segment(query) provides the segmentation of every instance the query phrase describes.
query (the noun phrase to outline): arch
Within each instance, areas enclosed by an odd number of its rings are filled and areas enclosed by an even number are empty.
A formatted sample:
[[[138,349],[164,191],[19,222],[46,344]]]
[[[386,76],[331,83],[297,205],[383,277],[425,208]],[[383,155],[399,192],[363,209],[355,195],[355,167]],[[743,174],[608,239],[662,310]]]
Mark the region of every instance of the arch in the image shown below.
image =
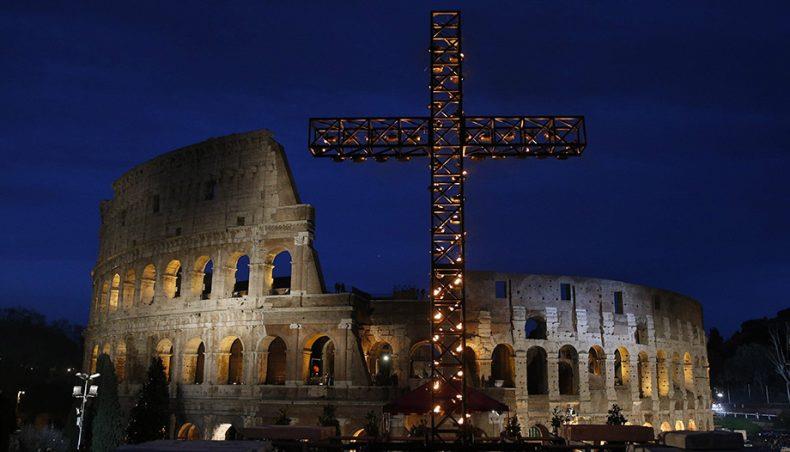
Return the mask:
[[[410,360],[409,373],[409,377],[422,379],[430,377],[431,358],[439,357],[440,352],[436,344],[431,344],[428,340],[418,342],[411,347],[409,356]]]
[[[272,280],[270,294],[275,295],[283,295],[290,294],[292,275],[292,257],[289,251],[283,250],[273,256],[271,262],[272,266]]]
[[[681,420],[676,420],[675,423],[675,430],[680,431],[685,430],[684,422]]]
[[[510,388],[514,387],[514,353],[512,348],[506,344],[499,344],[494,349],[492,353],[491,372],[491,381],[494,382],[502,380],[502,386]]]
[[[124,309],[128,309],[132,307],[134,303],[134,299],[136,279],[136,274],[134,269],[128,269],[125,274],[123,286],[122,302]]]
[[[625,347],[618,347],[615,352],[614,361],[614,375],[615,379],[614,383],[615,387],[621,386],[624,387],[629,386],[630,382],[630,355]]]
[[[697,429],[696,423],[694,419],[689,419],[687,425],[687,429],[692,431],[696,431]]]
[[[227,336],[220,342],[217,379],[218,384],[242,384],[243,380],[243,359],[244,347],[239,337],[233,336]]]
[[[353,432],[352,436],[355,437],[359,437],[364,435],[365,434],[365,430],[364,428],[360,428]]]
[[[179,440],[200,440],[200,432],[199,428],[195,425],[191,423],[184,423],[178,431],[177,438]]]
[[[644,427],[648,427],[652,428],[654,426],[649,422],[644,422],[643,425]]]
[[[109,302],[110,283],[108,281],[104,281],[102,285],[100,297],[99,311],[100,315],[106,315]]]
[[[578,395],[579,391],[578,360],[578,354],[575,348],[570,345],[565,345],[558,351],[558,377],[559,391],[560,395]]]
[[[547,339],[547,331],[546,322],[544,318],[539,316],[535,316],[528,319],[525,324],[525,338],[529,340],[531,339],[536,340]]]
[[[112,312],[116,311],[118,308],[119,295],[121,278],[119,274],[117,273],[112,276],[110,291],[109,296],[109,311]]]
[[[204,380],[205,360],[205,345],[201,338],[197,337],[188,340],[184,347],[183,358],[183,382],[186,384],[202,384]]]
[[[114,357],[114,365],[118,383],[120,383],[124,381],[126,377],[126,373],[127,351],[126,345],[124,341],[120,341],[116,346]]]
[[[672,431],[672,427],[670,426],[669,422],[665,421],[663,422],[662,422],[660,426],[660,430],[661,432],[665,432]]]
[[[658,392],[659,397],[666,397],[669,393],[669,379],[668,362],[666,358],[666,353],[662,350],[658,350],[656,357],[656,369]]]
[[[541,347],[534,346],[527,349],[527,391],[529,395],[543,395],[548,394],[548,363],[546,350]]]
[[[234,435],[234,429],[231,423],[222,423],[217,425],[212,434],[211,439],[217,441],[223,441],[229,439]]]
[[[90,372],[95,374],[96,370],[97,362],[99,351],[99,346],[97,343],[93,348],[91,353],[90,362]]]
[[[605,389],[606,385],[606,356],[604,351],[601,346],[595,345],[588,350],[588,387],[592,390],[598,390]]]
[[[333,385],[334,381],[334,369],[335,347],[334,343],[330,337],[326,335],[319,334],[307,342],[303,351],[304,361],[303,377],[307,385]]]
[[[471,347],[467,346],[464,350],[463,356],[464,362],[464,373],[466,376],[467,384],[471,387],[475,388],[480,387],[480,374],[475,351]]]
[[[392,384],[393,374],[393,354],[392,347],[388,342],[380,341],[373,345],[368,352],[368,367],[374,385],[381,386],[388,386]]]
[[[234,275],[234,282],[231,297],[242,297],[248,295],[249,285],[250,261],[249,255],[244,254],[240,254],[232,261],[235,268]]]
[[[102,353],[107,355],[110,356],[112,351],[112,347],[110,343],[105,343],[102,348]]]
[[[637,368],[639,384],[639,394],[640,398],[650,398],[652,394],[651,377],[648,357],[646,352],[640,352],[638,355],[638,364]]]
[[[163,339],[158,342],[156,349],[156,356],[161,359],[167,381],[169,384],[171,377],[171,359],[173,355],[173,342],[169,339]]]
[[[684,379],[686,390],[693,393],[694,387],[693,364],[692,358],[689,352],[684,353]]]
[[[166,296],[171,299],[180,297],[181,293],[182,275],[182,266],[180,260],[174,259],[167,264],[163,277],[164,291]]]
[[[197,258],[195,262],[194,273],[192,288],[193,295],[198,296],[199,298],[204,300],[209,298],[212,290],[213,270],[213,261],[208,255],[204,255]]]
[[[142,304],[149,305],[153,303],[155,292],[156,273],[156,269],[153,264],[149,264],[144,267],[141,278],[140,285],[140,300]]]
[[[284,385],[286,378],[287,354],[287,349],[285,341],[278,336],[269,336],[262,341],[262,349],[266,351],[262,354],[260,374],[262,378],[261,383],[269,385]],[[264,365],[264,355],[265,357],[265,368]]]

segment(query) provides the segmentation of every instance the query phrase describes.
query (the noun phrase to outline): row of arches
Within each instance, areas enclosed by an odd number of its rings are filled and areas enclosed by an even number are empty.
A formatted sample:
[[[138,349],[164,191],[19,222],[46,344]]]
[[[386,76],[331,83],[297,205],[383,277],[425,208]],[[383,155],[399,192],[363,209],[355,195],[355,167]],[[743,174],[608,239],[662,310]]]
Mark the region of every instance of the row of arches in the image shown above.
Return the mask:
[[[94,309],[102,314],[115,312],[120,308],[128,309],[136,304],[149,305],[153,303],[157,293],[158,277],[161,282],[161,295],[166,299],[173,299],[185,296],[194,299],[207,299],[211,297],[216,276],[213,258],[207,255],[201,255],[185,268],[180,259],[172,259],[166,264],[160,276],[154,263],[146,264],[139,273],[131,268],[122,273],[115,273],[96,287],[94,299]],[[229,256],[223,277],[226,289],[224,294],[217,294],[218,298],[229,297],[240,297],[248,294],[250,274],[250,258],[245,254],[238,252]],[[292,259],[289,251],[285,250],[271,256],[264,268],[271,272],[272,283],[268,294],[281,295],[290,293]],[[187,272],[190,277],[184,277]]]
[[[334,384],[335,348],[334,341],[328,336],[319,334],[305,342],[303,353],[302,379],[305,384],[320,385],[330,385]],[[266,336],[259,344],[254,378],[256,384],[269,385],[285,385],[287,376],[288,352],[285,340],[278,336]],[[236,336],[227,336],[220,341],[213,361],[216,367],[213,381],[217,384],[237,385],[245,383],[245,348],[240,338]],[[185,384],[202,384],[208,381],[208,351],[205,343],[199,336],[186,341],[181,352],[181,366],[179,382]],[[106,353],[112,358],[119,381],[126,380],[127,350],[125,341],[119,341],[115,347],[108,343],[101,347],[97,344],[93,347],[90,362],[90,371],[95,372],[97,358],[100,353]],[[173,340],[166,338],[158,341],[154,348],[153,355],[161,359],[167,381],[170,382],[174,374],[175,352]]]

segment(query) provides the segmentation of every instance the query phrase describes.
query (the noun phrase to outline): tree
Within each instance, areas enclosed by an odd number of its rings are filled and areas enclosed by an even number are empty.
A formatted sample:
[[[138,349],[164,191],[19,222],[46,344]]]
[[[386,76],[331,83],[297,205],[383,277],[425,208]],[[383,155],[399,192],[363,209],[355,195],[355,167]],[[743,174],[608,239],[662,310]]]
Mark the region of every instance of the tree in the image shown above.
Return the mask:
[[[366,436],[373,438],[378,438],[380,435],[380,423],[381,419],[375,412],[369,411],[366,415],[366,421],[364,429]]]
[[[118,384],[113,364],[108,355],[103,353],[97,359],[97,371],[100,375],[97,381],[99,388],[95,403],[96,409],[92,425],[91,452],[97,452],[114,451],[121,444],[123,437],[121,410],[118,395]]]
[[[609,425],[625,425],[627,421],[625,417],[622,413],[622,408],[617,404],[613,404],[611,409],[608,410],[608,414],[606,424]]]
[[[517,415],[512,417],[508,418],[505,428],[504,432],[504,436],[506,440],[513,441],[517,441],[522,438],[521,427]]]
[[[319,416],[319,425],[327,427],[334,427],[335,429],[336,435],[340,436],[340,425],[338,420],[336,417],[336,407],[333,405],[327,405],[323,407],[323,412],[321,416]]]
[[[137,444],[143,442],[166,438],[169,413],[169,398],[168,387],[161,358],[153,358],[147,372],[147,377],[138,397],[137,403],[131,411],[129,425],[127,429],[127,439],[130,444]]]
[[[281,408],[279,411],[278,417],[276,419],[274,424],[277,425],[290,425],[292,421],[290,417],[289,418],[285,409]]]
[[[571,415],[565,410],[560,410],[560,408],[555,406],[552,411],[551,424],[553,433],[557,436],[560,426],[567,423],[571,421]]]
[[[770,345],[768,357],[773,369],[780,378],[784,381],[787,399],[790,403],[790,357],[787,355],[790,354],[788,339],[788,335],[790,335],[790,329],[786,323],[780,328],[775,328],[770,330]]]

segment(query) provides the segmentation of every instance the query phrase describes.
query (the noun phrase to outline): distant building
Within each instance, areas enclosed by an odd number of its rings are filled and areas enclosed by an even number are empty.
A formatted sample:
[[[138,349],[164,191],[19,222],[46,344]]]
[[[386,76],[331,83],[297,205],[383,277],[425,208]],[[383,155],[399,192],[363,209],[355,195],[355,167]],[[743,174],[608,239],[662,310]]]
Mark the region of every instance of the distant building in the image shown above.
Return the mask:
[[[114,199],[101,203],[100,251],[93,275],[94,293],[86,336],[86,366],[94,367],[98,353],[107,352],[115,363],[125,404],[132,404],[152,355],[161,357],[167,370],[176,409],[170,432],[175,438],[222,438],[228,429],[272,423],[282,407],[297,424],[315,425],[324,404],[336,404],[344,435],[358,433],[368,411],[380,411],[383,404],[416,387],[429,372],[432,349],[428,341],[428,302],[417,299],[374,299],[360,291],[326,290],[313,242],[314,207],[301,203],[282,147],[264,130],[212,139],[170,152],[130,170],[114,183]],[[517,413],[524,429],[536,423],[548,424],[552,407],[572,408],[581,422],[603,423],[612,404],[619,403],[631,423],[653,426],[656,430],[713,429],[704,329],[700,305],[695,300],[675,293],[622,282],[582,277],[470,272],[467,277],[469,332],[467,355],[469,381]],[[474,415],[474,422],[490,435],[498,435],[504,418],[495,412]],[[419,416],[394,416],[389,422],[398,433],[418,422]],[[418,291],[398,291],[417,298]]]

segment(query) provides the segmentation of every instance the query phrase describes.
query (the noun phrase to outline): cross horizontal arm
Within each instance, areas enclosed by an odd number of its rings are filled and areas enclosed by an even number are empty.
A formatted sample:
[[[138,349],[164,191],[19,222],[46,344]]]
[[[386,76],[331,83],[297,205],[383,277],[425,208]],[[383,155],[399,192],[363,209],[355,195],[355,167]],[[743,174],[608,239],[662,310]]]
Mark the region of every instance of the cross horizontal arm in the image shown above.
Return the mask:
[[[586,145],[586,131],[583,116],[551,116],[505,117],[489,116],[491,117],[464,117],[465,132],[464,155],[472,159],[515,157],[555,157],[560,159],[581,155]]]
[[[308,145],[310,152],[317,157],[329,157],[339,161],[348,158],[358,161],[368,159],[385,160],[390,157],[406,160],[413,156],[429,156],[429,140],[430,120],[427,116],[413,118],[318,118],[310,119]]]
[[[535,116],[505,117],[489,116],[485,117],[464,117],[464,155],[472,159],[515,157],[554,157],[562,159],[580,155],[586,146],[586,131],[583,116]],[[429,137],[430,121],[429,117],[393,118],[372,117],[368,118],[315,118],[310,120],[308,148],[315,157],[328,157],[340,161],[347,158],[357,161],[369,159],[383,161],[391,157],[404,160],[429,155]]]

